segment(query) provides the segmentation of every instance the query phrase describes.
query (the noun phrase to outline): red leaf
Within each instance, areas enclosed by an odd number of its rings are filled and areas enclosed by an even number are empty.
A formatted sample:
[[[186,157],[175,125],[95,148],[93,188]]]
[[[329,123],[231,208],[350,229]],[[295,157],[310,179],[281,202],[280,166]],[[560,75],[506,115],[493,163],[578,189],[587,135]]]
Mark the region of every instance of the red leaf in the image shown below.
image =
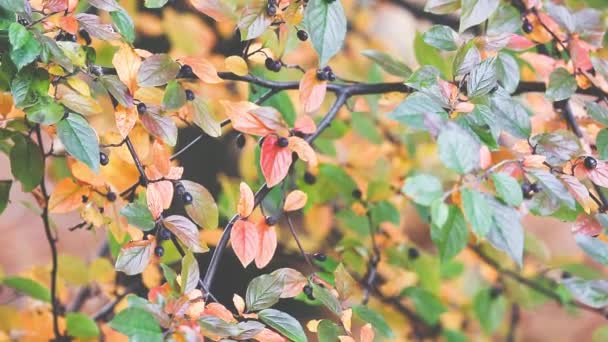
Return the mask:
[[[275,135],[269,135],[264,138],[261,150],[261,156],[260,160],[262,172],[266,180],[268,186],[271,187],[275,186],[283,180],[287,174],[292,161],[292,153],[290,149],[286,147],[280,147],[277,143],[279,137]]]
[[[527,38],[526,37],[515,34],[513,34],[510,39],[507,45],[508,48],[512,50],[521,51],[526,50],[536,45],[534,42]]]
[[[588,44],[575,37],[574,36],[568,45],[572,59],[573,64],[575,70],[587,71],[593,68],[589,53],[591,48]]]
[[[309,69],[303,76],[299,85],[299,95],[300,101],[303,106],[306,113],[314,112],[319,109],[326,95],[327,81],[321,81],[317,79],[316,73],[317,73],[315,69]]]
[[[231,232],[231,245],[237,257],[244,267],[247,267],[256,257],[258,250],[258,231],[255,225],[251,222],[247,220],[238,220],[234,225]]]
[[[258,249],[257,253],[255,257],[255,262],[256,266],[260,269],[266,266],[271,261],[276,249],[277,245],[277,239],[276,230],[274,226],[267,226],[264,218],[257,224],[258,234]]]
[[[596,236],[602,232],[603,228],[601,224],[592,216],[582,214],[578,217],[572,228],[572,232],[575,234],[579,233],[584,234],[590,236]]]

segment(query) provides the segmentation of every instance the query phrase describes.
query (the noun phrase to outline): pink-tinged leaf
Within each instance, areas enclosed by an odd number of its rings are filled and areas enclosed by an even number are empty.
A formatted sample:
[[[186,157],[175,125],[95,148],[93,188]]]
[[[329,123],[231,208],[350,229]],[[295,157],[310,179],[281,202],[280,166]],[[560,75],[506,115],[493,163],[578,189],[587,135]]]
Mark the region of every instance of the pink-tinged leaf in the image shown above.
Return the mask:
[[[153,113],[150,111],[140,116],[140,119],[144,127],[151,134],[156,137],[162,139],[166,143],[171,146],[175,146],[177,139],[177,133],[178,135],[177,127],[175,123],[172,118],[168,117],[161,116]]]
[[[251,221],[240,219],[234,225],[231,232],[231,244],[234,251],[239,260],[245,268],[255,259],[258,251],[258,231],[255,225]]]
[[[309,69],[303,76],[299,85],[299,96],[300,102],[303,106],[306,113],[311,113],[317,111],[323,103],[326,94],[327,86],[327,81],[321,81],[317,79],[316,73],[316,69]]]
[[[219,214],[217,205],[212,195],[206,188],[199,184],[186,180],[182,180],[181,182],[187,192],[189,192],[193,198],[192,203],[185,205],[185,209],[189,217],[197,224],[203,228],[208,229],[214,229],[218,227]]]
[[[68,9],[68,1],[66,0],[49,0],[45,2],[44,3],[44,8],[48,10],[50,12],[59,12],[64,11]]]
[[[312,134],[316,132],[316,125],[314,121],[310,116],[306,115],[301,115],[296,119],[294,127],[294,130],[298,131],[305,134]]]
[[[148,265],[155,245],[153,236],[148,240],[136,241],[131,242],[122,247],[116,261],[115,267],[117,271],[121,271],[128,275],[135,275],[143,272]]]
[[[145,170],[146,175],[148,179],[152,181],[147,187],[148,191],[151,187],[155,193],[161,197],[157,197],[161,200],[162,209],[167,209],[170,207],[173,197],[174,191],[173,184],[169,181],[164,180],[162,181],[156,181],[162,179],[165,175],[158,170],[155,165],[149,165]]]
[[[240,193],[239,200],[237,206],[237,212],[242,218],[246,218],[253,212],[255,204],[254,194],[250,187],[244,182],[240,182]]]
[[[287,342],[288,340],[279,334],[269,329],[265,328],[253,338],[256,340],[262,342]]]
[[[281,113],[273,107],[258,107],[253,109],[249,110],[249,113],[254,115],[265,127],[272,131],[278,131],[282,129],[287,129],[287,126],[282,117]]]
[[[183,63],[189,65],[192,69],[195,75],[202,81],[209,84],[214,84],[224,82],[217,74],[217,70],[213,64],[206,59],[202,57],[184,57],[179,60]]]
[[[154,140],[151,151],[152,157],[152,164],[158,171],[159,175],[155,174],[153,176],[154,178],[148,178],[154,180],[152,179],[160,178],[159,176],[167,175],[171,168],[171,163],[170,159],[171,153],[164,145],[160,140]]]
[[[276,270],[271,273],[275,277],[282,282],[282,289],[281,298],[291,298],[296,296],[302,292],[303,288],[307,283],[307,279],[303,274],[296,270],[291,268],[282,268]]]
[[[120,34],[114,31],[113,27],[109,24],[102,24],[100,20],[99,16],[91,14],[84,13],[80,13],[75,16],[81,27],[86,31],[92,36],[100,39],[108,41],[113,40],[117,40],[121,38]]]
[[[227,20],[230,16],[232,10],[220,0],[190,0],[190,2],[194,8],[206,15],[210,17],[219,22]]]
[[[163,222],[164,226],[176,236],[184,245],[195,253],[200,253],[208,251],[207,246],[201,245],[198,229],[194,223],[184,216],[177,215],[173,215],[164,219]]]
[[[137,75],[137,81],[140,87],[149,87],[165,85],[176,77],[180,69],[180,65],[167,54],[156,54],[149,57],[143,61]]]
[[[260,160],[262,172],[266,180],[267,186],[272,187],[280,183],[284,179],[288,172],[292,161],[292,151],[286,147],[280,147],[277,142],[279,138],[275,135],[269,135],[264,138],[261,150],[261,155]]]
[[[486,169],[492,165],[492,157],[491,153],[489,149],[486,145],[482,145],[480,149],[480,166],[481,170]]]
[[[288,138],[289,142],[288,146],[292,151],[296,153],[301,160],[308,163],[309,167],[313,168],[317,166],[318,162],[316,154],[312,147],[303,139],[296,136],[292,136]]]
[[[568,46],[570,50],[571,57],[575,70],[587,71],[593,68],[593,66],[590,57],[590,51],[591,47],[586,43],[578,38],[573,37],[569,42]]]
[[[536,44],[532,41],[526,37],[515,34],[513,34],[509,40],[507,47],[512,50],[521,51],[529,49],[535,46]]]
[[[580,182],[577,178],[566,174],[559,175],[559,176],[572,196],[576,199],[586,212],[589,212],[595,203],[590,196],[589,191],[585,185]]]
[[[237,102],[223,101],[221,102],[225,109],[226,114],[230,118],[232,127],[236,130],[243,133],[248,134],[263,136],[273,133],[273,130],[264,125],[252,111],[260,107],[253,103],[245,101]]]
[[[572,232],[575,234],[582,234],[590,236],[596,236],[600,234],[603,230],[601,223],[597,221],[594,217],[589,215],[584,214],[579,216],[575,222],[572,227]]]
[[[256,266],[260,269],[266,266],[272,259],[276,250],[277,244],[277,239],[276,228],[273,226],[269,226],[265,223],[265,219],[263,219],[257,224],[258,234],[258,249],[257,253],[255,257],[255,262]]]
[[[115,109],[115,119],[118,130],[122,137],[125,138],[127,137],[135,125],[137,121],[138,116],[135,107],[127,108],[123,107],[122,105],[118,105]]]
[[[219,303],[210,303],[206,305],[206,306],[203,312],[202,316],[212,316],[217,317],[227,322],[236,322],[236,320],[233,316],[231,311],[226,308],[226,307]]]
[[[155,220],[159,218],[163,211],[163,194],[161,193],[162,189],[156,186],[148,186],[146,190],[146,195],[147,205],[152,215]],[[154,183],[149,185],[154,185]]]
[[[371,324],[367,322],[360,330],[360,341],[363,342],[374,342],[375,333]]]
[[[604,161],[599,161],[598,159],[596,168],[591,170],[586,170],[582,164],[577,167],[577,171],[580,169],[585,169],[586,174],[589,179],[595,184],[602,187],[608,187],[608,164]]]
[[[284,211],[294,211],[303,208],[306,204],[308,198],[307,194],[300,190],[294,190],[287,195],[283,208]]]

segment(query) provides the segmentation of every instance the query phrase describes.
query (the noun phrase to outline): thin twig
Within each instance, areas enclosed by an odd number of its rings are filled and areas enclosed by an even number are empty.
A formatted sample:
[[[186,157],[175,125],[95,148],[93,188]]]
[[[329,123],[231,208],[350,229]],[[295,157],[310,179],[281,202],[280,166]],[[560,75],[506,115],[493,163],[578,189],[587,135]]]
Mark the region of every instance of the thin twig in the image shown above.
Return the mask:
[[[370,291],[374,288],[374,283],[376,279],[377,271],[377,266],[380,260],[380,251],[377,244],[375,236],[376,234],[376,228],[372,219],[371,212],[368,204],[366,215],[368,219],[370,239],[372,244],[372,254],[369,259],[368,264],[368,268],[364,284],[363,304],[366,305],[369,300]]]
[[[292,223],[291,218],[288,212],[285,212],[285,214],[290,231],[299,249],[301,255],[305,260],[312,270],[314,271],[314,267],[313,264],[310,259],[309,255],[305,251],[300,241],[294,228]]]
[[[517,329],[517,326],[520,320],[520,309],[519,304],[515,303],[514,302],[511,306],[510,324],[509,327],[508,333],[506,339],[507,342],[515,342],[516,333]]]

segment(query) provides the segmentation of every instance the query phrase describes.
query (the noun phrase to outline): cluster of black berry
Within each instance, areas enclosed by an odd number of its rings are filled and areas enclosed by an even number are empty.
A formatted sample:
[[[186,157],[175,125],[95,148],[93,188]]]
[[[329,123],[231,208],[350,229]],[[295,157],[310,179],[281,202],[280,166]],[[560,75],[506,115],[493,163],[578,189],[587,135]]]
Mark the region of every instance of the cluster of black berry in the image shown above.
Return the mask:
[[[77,38],[76,35],[64,31],[60,31],[55,37],[55,40],[58,41],[65,41],[76,42]]]
[[[183,202],[183,203],[187,205],[192,203],[193,202],[193,198],[191,194],[187,192],[185,188],[181,182],[177,182],[175,185],[175,190],[179,197],[180,196]]]
[[[182,65],[178,73],[177,78],[185,78],[189,79],[196,78],[191,66],[190,66],[186,64]]]
[[[268,57],[267,57],[265,61],[265,66],[268,70],[276,72],[280,71],[280,70],[282,66],[282,62],[279,60],[273,60],[272,58]]]
[[[325,80],[331,81],[335,81],[336,78],[332,70],[329,66],[326,66],[322,69],[318,69],[316,73],[317,79],[321,81],[327,81]]]

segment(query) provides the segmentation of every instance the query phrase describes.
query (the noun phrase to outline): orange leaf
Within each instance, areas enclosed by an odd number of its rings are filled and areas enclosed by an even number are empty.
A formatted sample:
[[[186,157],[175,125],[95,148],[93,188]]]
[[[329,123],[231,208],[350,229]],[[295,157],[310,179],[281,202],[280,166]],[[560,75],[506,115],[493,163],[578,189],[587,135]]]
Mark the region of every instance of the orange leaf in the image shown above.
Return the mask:
[[[288,148],[280,147],[277,142],[279,138],[275,135],[267,135],[264,139],[261,150],[261,155],[260,160],[262,172],[267,182],[267,186],[272,187],[281,182],[287,174],[292,161],[292,151]]]
[[[307,199],[307,194],[300,190],[294,190],[287,195],[283,208],[284,211],[293,211],[298,210],[302,208],[306,205]]]
[[[312,134],[316,132],[316,125],[314,121],[310,116],[306,115],[302,115],[297,118],[294,126],[294,130],[301,132],[305,134]]]
[[[258,234],[258,249],[257,253],[255,257],[255,262],[256,266],[260,269],[266,266],[272,259],[274,255],[277,245],[277,236],[275,227],[266,225],[264,218],[257,224]]]
[[[122,137],[126,138],[133,128],[137,120],[138,116],[135,107],[133,106],[130,108],[126,108],[121,105],[117,105],[115,111],[115,119],[117,128]]]
[[[244,267],[247,267],[256,257],[258,250],[258,231],[255,225],[251,222],[246,220],[240,219],[234,225],[232,229],[230,238],[232,247],[237,257]]]
[[[299,98],[301,103],[304,107],[305,113],[312,113],[319,109],[326,95],[327,81],[322,81],[318,80],[316,75],[317,71],[314,69],[309,69],[303,76],[299,85]]]
[[[568,190],[579,203],[588,214],[590,210],[590,208],[594,206],[594,202],[590,196],[589,191],[585,185],[580,182],[577,178],[566,174],[563,174],[559,176],[564,182]]]
[[[87,165],[80,161],[71,159],[68,163],[73,176],[78,180],[89,184],[95,187],[100,187],[105,185],[105,177],[92,171]]]
[[[255,336],[254,339],[261,342],[287,342],[288,340],[279,334],[267,328],[265,328]]]
[[[254,195],[250,187],[246,183],[242,182],[240,184],[240,195],[239,200],[237,206],[237,211],[239,215],[243,218],[248,217],[253,212],[255,203]]]
[[[363,342],[372,342],[374,341],[375,333],[371,324],[367,323],[360,330],[360,341]]]
[[[155,190],[160,196],[162,207],[163,209],[167,209],[170,207],[174,192],[173,185],[170,181],[162,180],[164,181],[156,181],[154,180],[162,179],[164,175],[153,165],[151,165],[144,170],[148,179],[155,182],[151,182],[148,186],[148,190],[150,187],[155,188]]]
[[[230,118],[232,126],[235,130],[248,134],[263,136],[273,133],[273,130],[269,128],[254,114],[250,111],[257,109],[259,107],[251,102],[243,101],[239,102],[221,101],[221,102],[225,109],[227,116]]]
[[[129,45],[123,44],[115,54],[112,60],[112,62],[119,78],[128,88],[131,94],[134,94],[138,87],[137,80],[137,74],[141,65],[141,59]]]
[[[171,168],[170,157],[171,155],[169,151],[164,145],[163,143],[158,140],[155,140],[152,146],[152,159],[153,157],[152,163],[158,170],[162,175],[167,175]]]
[[[310,167],[316,167],[318,163],[316,154],[312,148],[305,140],[299,137],[293,136],[288,138],[289,140],[289,147],[292,151],[297,153],[298,157],[302,160],[308,163]]]
[[[205,83],[213,84],[220,83],[223,81],[217,74],[217,70],[213,64],[206,59],[201,57],[184,57],[180,59],[180,61],[190,66],[195,75],[202,81]]]
[[[576,234],[579,233],[584,234],[590,236],[597,236],[602,232],[603,228],[602,226],[593,216],[582,214],[577,219],[572,227],[572,232]]]
[[[66,178],[57,184],[50,196],[48,205],[50,213],[65,213],[70,212],[80,207],[83,203],[83,196],[90,196],[90,190],[86,187],[79,185],[70,178]]]
[[[71,34],[76,35],[78,31],[79,24],[75,17],[71,15],[67,16],[61,16],[58,24],[61,29]]]
[[[222,304],[213,302],[206,305],[205,309],[202,316],[212,316],[217,317],[227,322],[236,322],[236,320],[233,316],[231,311],[230,311],[224,306]]]

